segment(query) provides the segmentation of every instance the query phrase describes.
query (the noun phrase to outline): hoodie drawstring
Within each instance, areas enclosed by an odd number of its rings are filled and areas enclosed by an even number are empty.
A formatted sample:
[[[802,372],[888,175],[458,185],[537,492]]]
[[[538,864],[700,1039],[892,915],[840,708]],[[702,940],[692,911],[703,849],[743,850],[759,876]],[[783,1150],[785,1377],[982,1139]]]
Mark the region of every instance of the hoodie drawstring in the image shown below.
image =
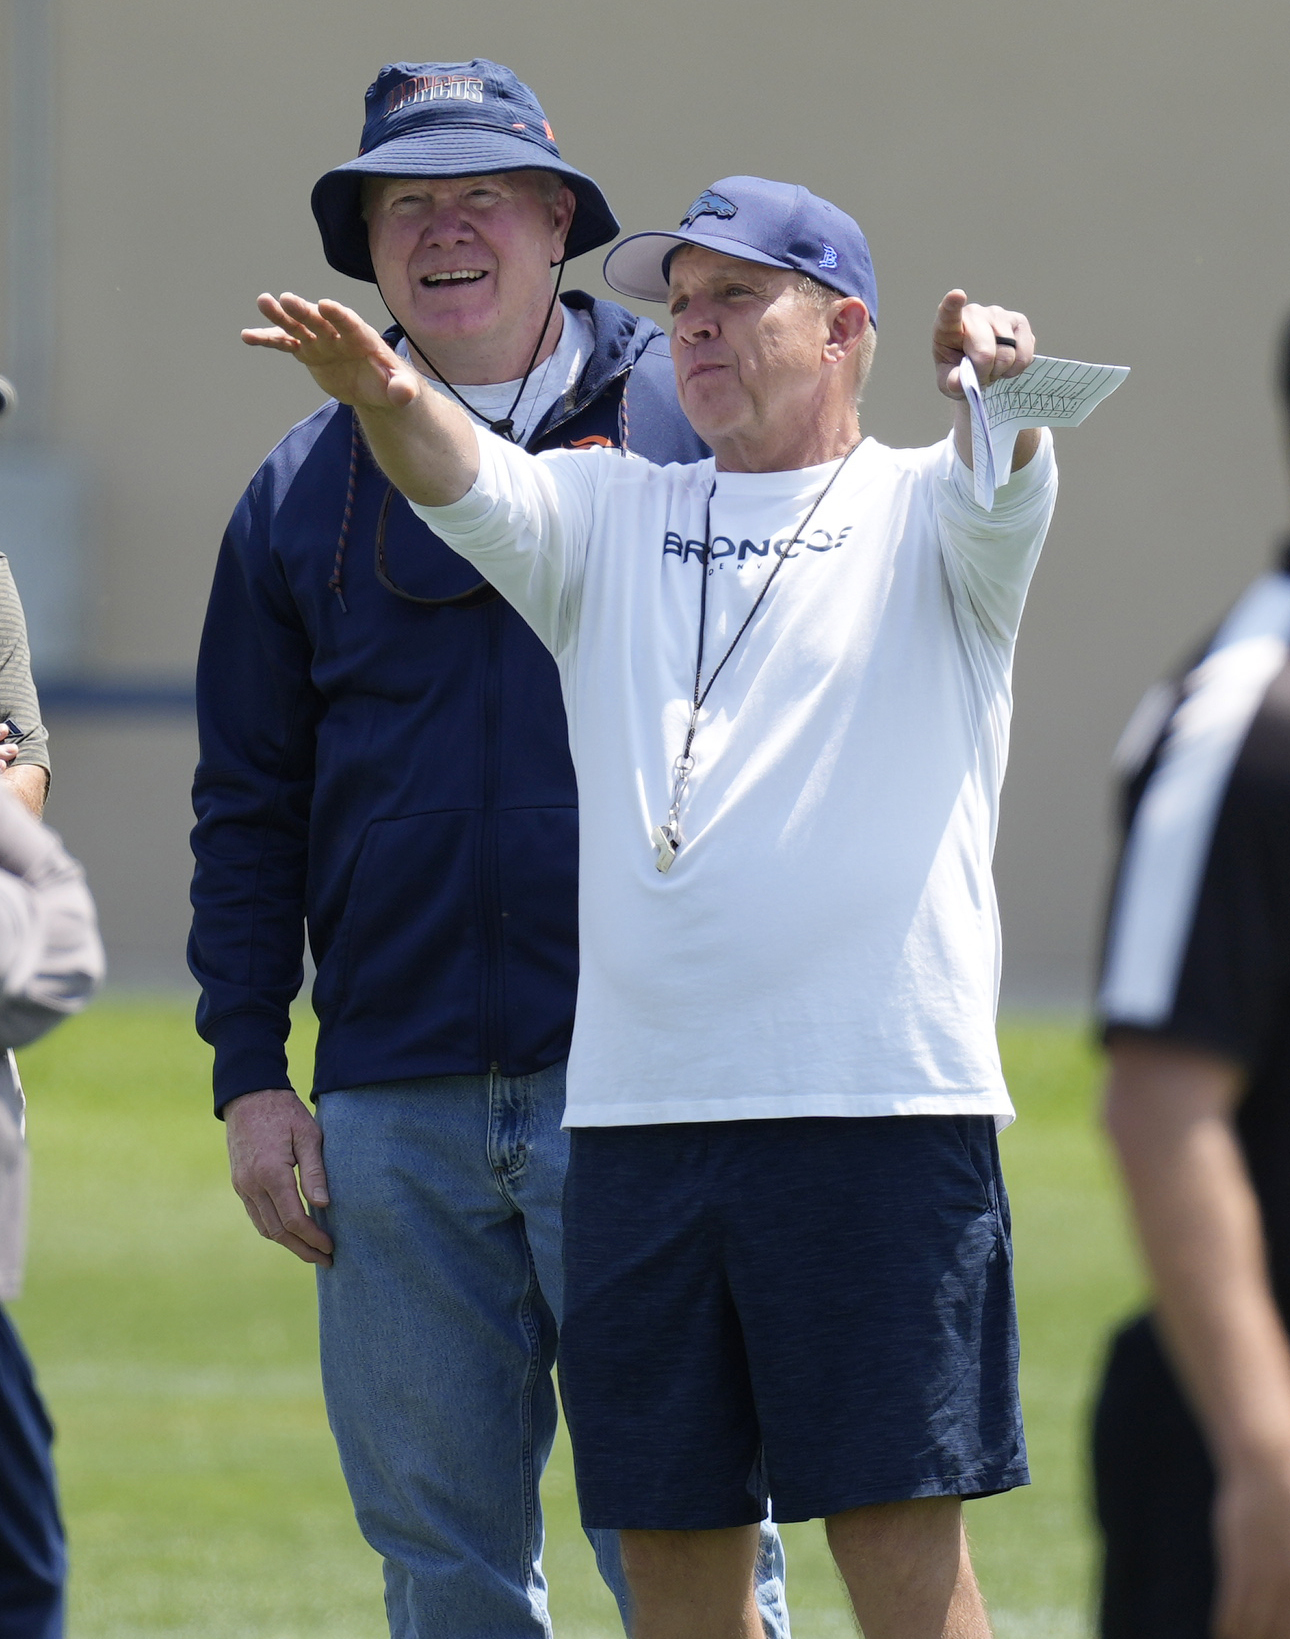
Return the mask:
[[[336,595],[343,613],[348,613],[342,587],[343,564],[353,516],[357,477],[361,448],[361,438],[357,416],[351,408],[351,444],[347,488],[340,533],[337,544],[332,573],[327,584],[329,590]]]

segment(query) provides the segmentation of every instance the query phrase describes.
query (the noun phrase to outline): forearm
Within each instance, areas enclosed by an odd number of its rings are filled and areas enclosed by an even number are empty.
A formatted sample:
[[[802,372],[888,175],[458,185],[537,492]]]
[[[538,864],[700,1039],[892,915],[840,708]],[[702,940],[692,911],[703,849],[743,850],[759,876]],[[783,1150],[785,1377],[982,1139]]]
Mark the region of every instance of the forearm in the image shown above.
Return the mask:
[[[1242,1078],[1236,1067],[1196,1054],[1132,1046],[1114,1051],[1107,1112],[1155,1290],[1157,1312],[1164,1339],[1209,1438],[1219,1468],[1290,1461],[1290,1346],[1269,1285],[1260,1212],[1231,1120]]]
[[[1139,1175],[1135,1193],[1144,1243],[1155,1281],[1159,1322],[1221,1465],[1274,1453],[1290,1459],[1290,1347],[1270,1290],[1259,1211],[1234,1136],[1226,1124],[1215,1122],[1195,1131],[1176,1157],[1171,1177]]]
[[[478,445],[473,426],[462,411],[423,382],[416,397],[408,405],[384,407],[356,406],[357,413],[370,451],[391,482],[411,501],[426,506],[447,506],[461,499],[474,483],[479,471]]]
[[[313,684],[311,641],[279,565],[278,529],[258,478],[235,512],[218,557],[197,665],[196,709],[200,756],[194,779],[192,922],[187,961],[202,991],[197,1028],[214,1049],[217,1104],[255,1089],[285,1085],[289,1008],[301,985],[317,744],[327,702]]]
[[[4,780],[34,816],[39,819],[42,814],[49,786],[49,774],[40,764],[14,764],[4,770]]]
[[[193,884],[193,924],[188,946],[188,965],[201,989],[196,1018],[198,1033],[214,1048],[214,1088],[216,1112],[233,1097],[262,1088],[288,1086],[286,1043],[290,1030],[290,1007],[302,983],[305,936],[305,849],[290,852],[281,845],[288,839],[224,828],[222,837],[210,826],[199,823],[194,839],[197,861]]]
[[[972,443],[970,408],[965,400],[955,404],[953,429],[956,449],[961,461],[971,470],[974,466]],[[1017,435],[1012,464],[1012,471],[1021,470],[1031,461],[1039,448],[1040,429],[1024,429]]]

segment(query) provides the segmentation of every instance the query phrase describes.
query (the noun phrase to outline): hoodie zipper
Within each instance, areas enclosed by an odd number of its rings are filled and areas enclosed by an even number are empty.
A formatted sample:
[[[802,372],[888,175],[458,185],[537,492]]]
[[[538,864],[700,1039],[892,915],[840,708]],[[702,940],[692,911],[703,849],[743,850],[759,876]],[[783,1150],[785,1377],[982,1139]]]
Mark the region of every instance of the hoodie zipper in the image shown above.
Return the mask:
[[[530,453],[542,453],[533,449],[533,443],[545,440],[579,415],[591,404],[604,395],[613,384],[629,375],[631,367],[631,363],[625,363],[619,371],[604,380],[594,392],[590,392],[553,422],[535,431],[533,437],[525,448]]]

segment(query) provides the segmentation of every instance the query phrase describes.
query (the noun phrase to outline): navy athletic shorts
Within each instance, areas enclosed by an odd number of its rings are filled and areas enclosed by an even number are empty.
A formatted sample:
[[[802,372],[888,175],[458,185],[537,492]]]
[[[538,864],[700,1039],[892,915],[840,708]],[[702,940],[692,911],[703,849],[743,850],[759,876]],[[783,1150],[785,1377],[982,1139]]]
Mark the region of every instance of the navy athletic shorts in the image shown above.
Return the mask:
[[[1094,1418],[1093,1463],[1097,1510],[1104,1541],[1100,1631],[1103,1639],[1210,1639],[1215,1588],[1215,1566],[1210,1527],[1215,1487],[1213,1470],[1201,1433],[1161,1349],[1149,1315],[1128,1324],[1113,1340]]]
[[[763,1519],[770,1497],[778,1521],[825,1517],[857,1506],[922,1497],[986,1495],[1028,1483],[1019,1401],[1008,1213],[991,1117],[911,1116],[870,1118],[806,1118],[574,1129],[565,1199],[566,1292],[560,1351],[561,1390],[572,1438],[582,1519],[588,1528],[714,1529]]]

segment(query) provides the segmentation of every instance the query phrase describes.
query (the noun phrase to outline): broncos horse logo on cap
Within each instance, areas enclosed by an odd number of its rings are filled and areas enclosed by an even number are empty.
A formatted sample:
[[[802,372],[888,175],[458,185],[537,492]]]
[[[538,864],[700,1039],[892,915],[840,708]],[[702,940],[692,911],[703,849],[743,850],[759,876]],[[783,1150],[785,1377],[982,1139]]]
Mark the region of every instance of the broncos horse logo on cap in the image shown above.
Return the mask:
[[[738,207],[723,196],[709,189],[704,191],[693,203],[679,225],[682,228],[690,227],[700,216],[711,214],[722,219],[729,219],[737,213]]]

